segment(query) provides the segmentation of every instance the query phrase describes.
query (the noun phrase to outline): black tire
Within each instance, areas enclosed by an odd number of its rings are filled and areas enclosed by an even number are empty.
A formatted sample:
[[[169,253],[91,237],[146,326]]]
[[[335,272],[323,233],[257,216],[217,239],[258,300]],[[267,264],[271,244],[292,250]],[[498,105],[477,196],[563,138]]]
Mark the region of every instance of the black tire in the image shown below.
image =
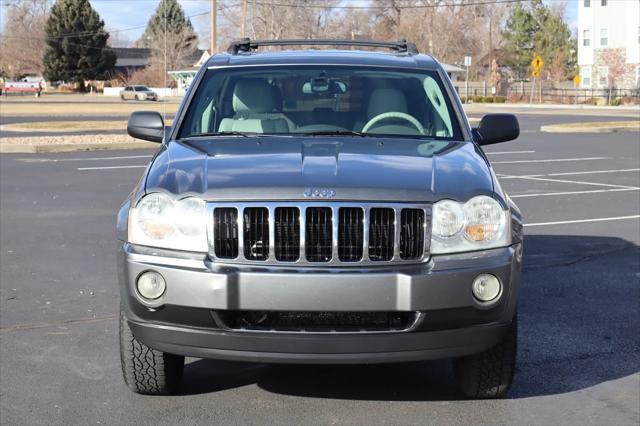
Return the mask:
[[[170,395],[177,393],[183,375],[184,367],[184,356],[169,354],[150,348],[135,338],[124,315],[120,313],[120,347],[121,363],[124,380],[128,387],[135,393],[151,395]]]
[[[453,359],[453,366],[454,376],[460,391],[468,398],[500,398],[505,396],[510,388],[512,383],[516,366],[517,344],[517,315],[516,313],[507,333],[500,342],[490,349],[480,353]]]
[[[135,99],[138,101],[141,101],[141,99],[139,95],[135,95]]]
[[[124,95],[119,96],[121,97],[122,101],[126,101],[126,99]]]

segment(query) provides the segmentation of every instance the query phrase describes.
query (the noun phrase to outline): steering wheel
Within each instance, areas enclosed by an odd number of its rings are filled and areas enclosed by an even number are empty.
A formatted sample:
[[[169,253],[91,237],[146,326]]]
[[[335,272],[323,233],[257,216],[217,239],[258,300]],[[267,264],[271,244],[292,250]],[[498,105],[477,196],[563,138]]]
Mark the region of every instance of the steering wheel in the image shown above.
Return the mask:
[[[365,133],[374,125],[381,121],[391,119],[401,119],[407,121],[412,125],[423,135],[425,134],[425,129],[418,120],[414,117],[408,114],[400,112],[387,112],[378,115],[374,117],[367,122],[362,129],[362,132]]]

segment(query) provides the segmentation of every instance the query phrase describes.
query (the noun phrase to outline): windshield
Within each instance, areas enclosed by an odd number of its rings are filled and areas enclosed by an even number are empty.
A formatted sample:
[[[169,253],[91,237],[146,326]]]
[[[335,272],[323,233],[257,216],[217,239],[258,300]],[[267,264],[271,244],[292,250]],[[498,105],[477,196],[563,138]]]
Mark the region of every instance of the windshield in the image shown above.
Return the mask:
[[[413,137],[451,140],[460,138],[460,129],[439,76],[436,72],[364,67],[299,65],[285,67],[245,67],[213,69],[207,71],[189,107],[179,133],[179,138],[221,134],[239,135],[283,134]]]
[[[148,91],[149,89],[145,86],[135,86],[135,90],[138,91]]]

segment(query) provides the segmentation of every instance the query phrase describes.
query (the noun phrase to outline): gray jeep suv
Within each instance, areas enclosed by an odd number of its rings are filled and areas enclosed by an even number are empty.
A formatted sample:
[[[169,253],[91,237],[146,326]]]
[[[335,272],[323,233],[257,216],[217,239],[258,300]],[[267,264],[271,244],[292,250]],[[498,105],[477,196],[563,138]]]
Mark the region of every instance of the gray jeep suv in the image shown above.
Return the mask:
[[[120,328],[121,361],[125,382],[135,392],[150,394],[176,393],[184,370],[184,356],[265,363],[380,363],[452,358],[455,378],[464,396],[484,398],[504,396],[511,384],[515,367],[517,323],[516,309],[522,257],[522,220],[519,210],[501,188],[481,146],[517,138],[520,130],[514,115],[493,114],[483,117],[478,128],[471,129],[448,75],[434,58],[418,53],[413,43],[329,40],[244,41],[234,42],[226,53],[214,55],[197,73],[170,129],[165,127],[161,116],[154,112],[135,112],[129,120],[129,135],[161,144],[140,181],[119,211],[117,226],[121,305]],[[328,50],[268,51],[264,46],[296,44],[360,48],[364,50]]]

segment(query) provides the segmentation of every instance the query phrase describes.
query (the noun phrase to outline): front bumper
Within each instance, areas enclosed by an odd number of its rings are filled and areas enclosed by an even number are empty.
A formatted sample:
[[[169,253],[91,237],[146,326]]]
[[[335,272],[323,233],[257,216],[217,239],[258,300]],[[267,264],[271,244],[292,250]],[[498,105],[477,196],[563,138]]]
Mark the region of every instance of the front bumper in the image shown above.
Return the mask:
[[[522,254],[521,245],[472,253],[434,256],[425,264],[358,268],[268,268],[212,264],[204,256],[152,249],[123,244],[119,253],[119,277],[123,309],[135,336],[148,346],[166,352],[197,357],[267,362],[322,363],[356,363],[389,362],[443,358],[480,352],[496,344],[504,334],[514,314],[519,284]],[[418,322],[411,330],[367,333],[259,332],[220,329],[212,318],[212,312],[222,311],[415,311],[420,313]],[[489,307],[477,302],[471,294],[471,282],[479,273],[492,273],[502,281],[503,292],[499,301]],[[149,304],[137,296],[135,285],[137,277],[146,270],[158,271],[166,279],[167,291],[157,303]]]

